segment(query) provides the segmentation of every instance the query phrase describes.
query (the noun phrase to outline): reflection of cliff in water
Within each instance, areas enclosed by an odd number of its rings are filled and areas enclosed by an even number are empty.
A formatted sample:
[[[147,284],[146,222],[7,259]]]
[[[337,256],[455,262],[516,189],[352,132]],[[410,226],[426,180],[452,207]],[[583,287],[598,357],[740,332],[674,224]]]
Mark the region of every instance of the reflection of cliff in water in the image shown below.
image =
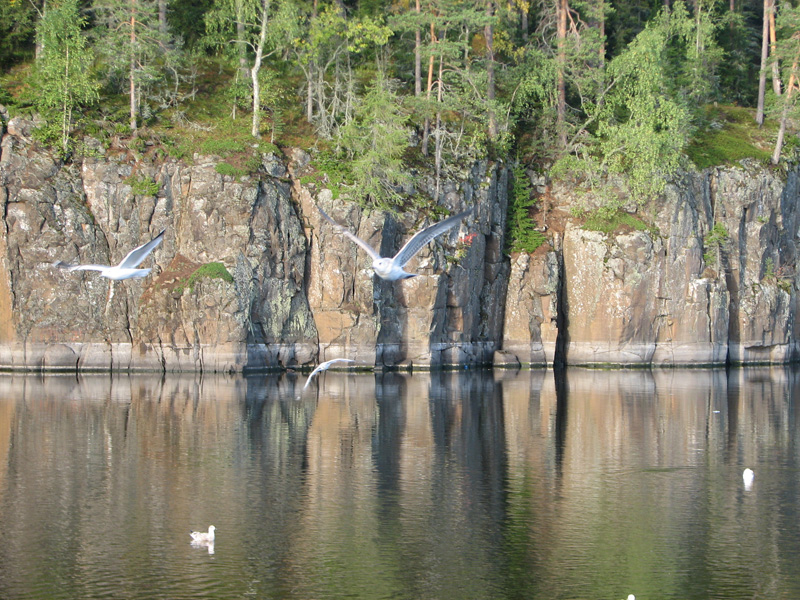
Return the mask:
[[[689,594],[687,574],[713,568],[717,593],[750,583],[765,597],[787,596],[785,587],[765,588],[764,580],[737,565],[755,564],[800,584],[789,562],[800,555],[795,516],[798,496],[798,374],[784,369],[661,371],[606,371],[569,369],[555,376],[551,371],[348,374],[327,372],[303,393],[304,377],[292,373],[268,377],[137,377],[12,376],[0,378],[0,485],[1,563],[17,574],[15,588],[0,577],[0,596],[86,572],[102,564],[106,575],[124,582],[131,572],[149,571],[180,581],[186,567],[174,559],[176,539],[189,552],[187,530],[215,523],[220,532],[214,560],[225,561],[226,596],[238,597],[248,592],[288,598],[402,593],[406,597],[490,597],[524,590],[527,597],[598,596],[587,592],[584,566],[591,565],[598,581],[623,582],[631,589],[670,590],[671,598]],[[757,471],[753,493],[743,492],[740,473],[746,465]],[[622,596],[609,587],[602,597]],[[76,587],[75,597],[92,594]]]

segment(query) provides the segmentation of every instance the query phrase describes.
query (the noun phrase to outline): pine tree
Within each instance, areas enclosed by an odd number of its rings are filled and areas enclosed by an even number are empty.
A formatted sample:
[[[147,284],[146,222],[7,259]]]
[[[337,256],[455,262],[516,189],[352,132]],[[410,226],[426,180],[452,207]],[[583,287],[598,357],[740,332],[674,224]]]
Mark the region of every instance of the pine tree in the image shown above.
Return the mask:
[[[155,86],[163,77],[163,70],[159,68],[158,60],[164,58],[171,50],[169,35],[162,32],[159,21],[157,0],[101,0],[95,7],[98,25],[96,32],[98,37],[97,45],[111,71],[123,74],[128,83],[130,127],[134,133],[137,129],[137,121],[143,93],[147,88]]]

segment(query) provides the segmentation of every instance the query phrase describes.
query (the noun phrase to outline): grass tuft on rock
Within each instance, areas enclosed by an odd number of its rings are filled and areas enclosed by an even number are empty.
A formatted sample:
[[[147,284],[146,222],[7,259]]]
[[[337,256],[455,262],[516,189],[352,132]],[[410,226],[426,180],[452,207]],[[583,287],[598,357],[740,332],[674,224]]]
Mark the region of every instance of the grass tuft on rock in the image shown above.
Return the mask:
[[[194,292],[195,285],[203,278],[212,279],[220,279],[228,283],[233,283],[233,277],[224,265],[218,261],[204,264],[199,267],[187,278],[176,286],[175,291],[180,294],[188,288],[190,292]]]

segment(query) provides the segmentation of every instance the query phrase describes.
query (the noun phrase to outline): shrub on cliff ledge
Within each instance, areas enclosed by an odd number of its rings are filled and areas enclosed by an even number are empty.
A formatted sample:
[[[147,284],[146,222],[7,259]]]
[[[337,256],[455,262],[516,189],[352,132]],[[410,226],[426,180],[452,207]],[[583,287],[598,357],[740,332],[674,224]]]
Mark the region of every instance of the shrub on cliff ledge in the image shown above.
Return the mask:
[[[524,168],[518,166],[513,169],[513,190],[509,199],[508,220],[508,249],[512,252],[525,252],[532,253],[546,241],[546,236],[541,232],[536,230],[536,225],[530,214],[531,209],[535,206],[536,200],[532,195],[532,186]]]

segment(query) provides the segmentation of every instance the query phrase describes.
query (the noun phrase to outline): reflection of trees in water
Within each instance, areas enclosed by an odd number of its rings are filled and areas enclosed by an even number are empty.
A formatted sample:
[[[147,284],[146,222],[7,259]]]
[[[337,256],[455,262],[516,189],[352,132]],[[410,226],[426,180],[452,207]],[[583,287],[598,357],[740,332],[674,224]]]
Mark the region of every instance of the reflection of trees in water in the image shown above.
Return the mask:
[[[253,591],[272,597],[313,597],[401,590],[410,597],[488,597],[498,590],[516,590],[530,597],[558,595],[624,597],[623,591],[708,589],[717,594],[749,586],[763,597],[789,597],[787,583],[800,585],[790,562],[800,556],[797,516],[800,417],[797,410],[798,375],[790,369],[750,369],[723,371],[527,371],[346,374],[327,372],[307,394],[298,393],[305,378],[294,374],[245,377],[50,377],[18,376],[0,378],[0,518],[4,528],[0,563],[20,573],[22,588],[40,581],[75,581],[98,564],[120,582],[143,570],[165,579],[185,577],[185,564],[169,560],[176,540],[189,551],[187,530],[215,524],[220,529],[215,558],[231,560],[224,571],[230,597]],[[597,588],[588,588],[584,571],[564,572],[563,564],[592,565]],[[747,465],[757,472],[752,494],[743,492],[740,472]],[[15,597],[7,579],[0,578],[0,597]],[[21,562],[38,556],[31,568]],[[122,534],[131,544],[114,542]]]

